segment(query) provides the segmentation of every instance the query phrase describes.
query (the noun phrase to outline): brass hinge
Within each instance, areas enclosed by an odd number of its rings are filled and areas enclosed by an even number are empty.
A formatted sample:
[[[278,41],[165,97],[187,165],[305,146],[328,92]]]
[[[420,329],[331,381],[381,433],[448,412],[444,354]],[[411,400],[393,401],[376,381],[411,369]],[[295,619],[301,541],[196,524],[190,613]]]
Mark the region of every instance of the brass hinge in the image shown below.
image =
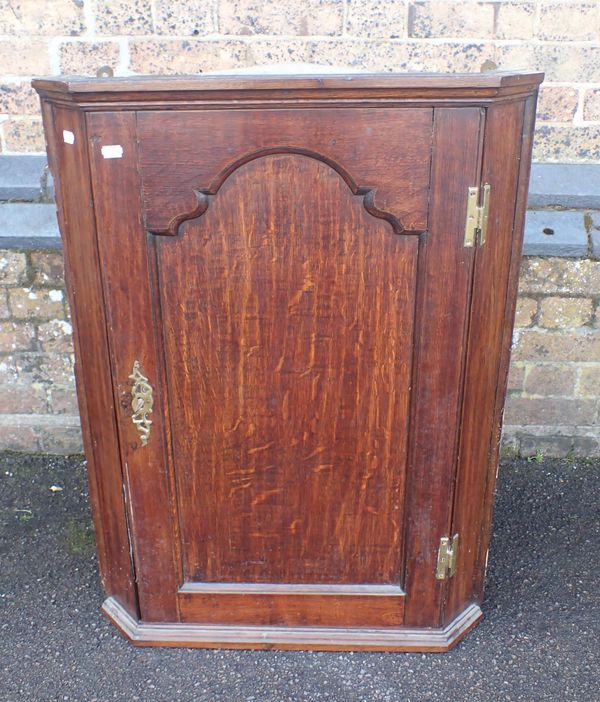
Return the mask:
[[[459,535],[455,534],[452,538],[446,537],[441,537],[438,553],[436,576],[437,580],[444,580],[453,576],[455,572]]]
[[[477,234],[479,231],[479,246],[485,243],[488,218],[490,193],[491,187],[487,183],[482,186],[482,205],[478,204],[481,190],[477,187],[468,187],[467,210],[465,229],[464,243],[465,247],[473,247],[477,239]]]

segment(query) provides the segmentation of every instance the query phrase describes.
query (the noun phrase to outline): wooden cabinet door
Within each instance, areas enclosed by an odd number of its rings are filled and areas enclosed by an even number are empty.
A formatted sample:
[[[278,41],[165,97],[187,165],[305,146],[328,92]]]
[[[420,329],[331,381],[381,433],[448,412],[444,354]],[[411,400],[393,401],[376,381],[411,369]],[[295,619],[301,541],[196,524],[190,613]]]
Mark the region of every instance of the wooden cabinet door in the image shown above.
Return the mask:
[[[142,620],[235,624],[396,627],[438,624],[444,587],[435,578],[436,546],[449,529],[473,254],[463,243],[467,186],[477,184],[481,113],[477,108],[351,108],[254,109],[91,114],[88,126],[99,248],[109,319],[109,339]],[[134,379],[151,385],[153,408],[147,425],[130,404]]]

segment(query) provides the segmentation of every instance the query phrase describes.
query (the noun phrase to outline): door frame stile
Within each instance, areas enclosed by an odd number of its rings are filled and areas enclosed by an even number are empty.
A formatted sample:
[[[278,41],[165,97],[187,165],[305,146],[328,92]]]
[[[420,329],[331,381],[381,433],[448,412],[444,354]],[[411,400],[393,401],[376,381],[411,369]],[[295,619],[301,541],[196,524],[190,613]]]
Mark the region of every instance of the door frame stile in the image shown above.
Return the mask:
[[[464,355],[463,354],[460,387],[459,421],[457,425],[455,440],[455,457],[452,474],[452,484],[448,502],[449,511],[447,525],[447,533],[449,537],[456,533],[455,519],[456,495],[460,462],[460,453],[464,411],[467,371],[471,339],[472,310],[478,252],[480,248],[476,237],[475,245],[472,247],[473,255],[470,266],[467,311],[463,333]],[[479,189],[482,185],[483,163],[485,153],[485,139],[487,124],[487,107],[480,107],[480,116],[477,155],[477,171],[474,183]],[[445,610],[449,595],[452,580],[447,579],[443,584],[443,591],[439,606],[439,615],[441,624],[445,623]]]
[[[138,614],[141,618],[141,611],[136,564],[133,525],[132,503],[130,491],[130,482],[127,462],[124,460],[123,439],[119,419],[119,412],[120,402],[116,386],[117,375],[115,371],[113,341],[109,332],[110,325],[108,299],[106,288],[106,283],[102,266],[100,264],[100,285],[104,308],[106,342],[108,349],[108,361],[111,373],[111,385],[113,398],[114,418],[116,433],[116,439],[120,456],[120,467],[122,479],[122,490],[125,513],[126,526],[129,538],[129,551],[134,583],[134,587],[138,610]],[[83,113],[84,140],[88,163],[91,164],[92,155],[91,151],[88,125],[89,113]],[[95,228],[95,251],[97,259],[100,263],[101,257],[98,235],[99,228],[96,209],[94,206],[93,213]],[[94,194],[94,186],[90,167],[88,175],[90,192]]]
[[[462,400],[461,383],[464,376],[466,329],[470,306],[473,268],[473,248],[464,248],[464,220],[467,188],[480,171],[479,150],[482,137],[482,114],[480,106],[461,105],[454,107],[433,107],[432,154],[427,232],[423,251],[419,251],[419,278],[417,290],[417,318],[420,324],[415,329],[414,357],[418,360],[413,367],[413,391],[408,470],[408,483],[405,495],[408,505],[405,515],[405,540],[407,551],[404,566],[404,588],[407,594],[405,626],[440,626],[447,584],[435,578],[439,537],[449,535],[441,532],[450,524],[451,510],[448,495],[454,488],[458,446],[458,424]],[[439,257],[435,265],[445,264],[450,273],[458,271],[458,267],[466,264],[469,268],[462,278],[465,284],[464,297],[456,308],[461,310],[463,327],[460,339],[460,368],[456,369],[456,383],[440,376],[433,379],[427,376],[425,355],[433,353],[421,337],[427,326],[424,321],[427,314],[426,305],[433,301],[441,305],[440,293],[431,283],[434,254]],[[426,383],[438,383],[428,394],[441,392],[445,398],[444,388],[455,395],[455,404],[444,413],[455,424],[451,448],[440,441],[435,444],[435,431],[442,432],[441,428],[432,430],[433,423],[443,411],[422,403],[418,395]],[[425,486],[423,475],[432,463],[425,458],[431,451],[432,443],[438,472],[448,459],[455,468],[435,477],[445,480],[448,485],[436,486],[435,492],[431,491],[432,480]],[[441,165],[451,148],[457,148],[455,161],[458,165],[453,174],[442,173]],[[449,141],[447,134],[452,126],[462,141]],[[443,365],[438,358],[431,370],[440,375]],[[443,248],[433,249],[444,236],[449,240]],[[436,189],[436,178],[450,183],[443,188]],[[438,333],[448,326],[438,320]],[[435,516],[436,506],[445,516]],[[445,339],[436,339],[436,343],[441,346]],[[432,240],[432,231],[435,227],[436,240]],[[431,531],[418,520],[432,526]],[[439,281],[440,272],[436,267],[435,273]],[[456,191],[448,200],[453,187]]]
[[[176,596],[178,616],[181,620],[180,603],[178,593],[185,580],[185,568],[181,538],[182,533],[179,515],[177,478],[175,468],[175,454],[170,407],[170,385],[168,379],[168,370],[165,355],[163,315],[160,288],[159,244],[158,237],[146,231],[150,279],[150,288],[155,312],[154,317],[155,325],[154,336],[156,343],[157,369],[160,375],[156,382],[162,387],[161,400],[161,409],[164,419],[164,450],[170,498],[169,506],[173,531],[173,554],[179,578]]]
[[[162,237],[158,237],[147,230],[143,208],[140,203],[145,234],[148,260],[150,295],[153,305],[154,336],[157,361],[157,385],[162,388],[160,408],[164,418],[164,442],[163,446],[170,499],[169,501],[173,534],[173,553],[178,579],[177,593],[185,581],[185,567],[181,537],[182,531],[179,517],[177,480],[175,468],[175,456],[170,408],[170,386],[168,380],[168,371],[165,354],[163,314],[160,288],[159,243]],[[139,112],[135,111],[136,164],[140,186],[143,188],[144,175],[140,165],[139,133],[138,120]],[[178,618],[181,622],[181,611],[179,595],[175,595]]]
[[[482,180],[492,183],[489,235],[485,244],[476,247],[474,278],[475,293],[470,310],[471,324],[467,354],[467,373],[472,382],[464,388],[464,401],[461,422],[462,432],[457,477],[458,488],[453,497],[453,529],[464,531],[463,545],[468,543],[469,549],[458,555],[459,567],[462,558],[464,573],[459,581],[448,584],[444,621],[448,621],[464,602],[481,603],[481,585],[476,582],[485,566],[485,557],[480,562],[483,528],[489,532],[497,463],[497,444],[494,440],[500,425],[497,407],[499,384],[504,381],[502,374],[507,370],[512,324],[510,295],[516,300],[516,282],[523,224],[516,221],[516,212],[525,196],[521,193],[523,177],[522,153],[531,145],[522,143],[528,101],[520,100],[489,107],[486,117],[486,148],[482,160]],[[498,147],[497,134],[502,134],[507,142]],[[521,167],[510,170],[515,159],[521,159]],[[502,179],[496,176],[507,169],[510,174]],[[489,367],[489,355],[496,359],[495,366]],[[482,415],[485,431],[477,429]],[[515,238],[514,232],[517,227],[522,229]],[[472,504],[478,505],[469,513]]]
[[[143,514],[138,519],[138,513],[152,508],[139,493],[142,481],[131,477],[131,463],[139,463],[138,471],[151,451],[160,444],[164,462],[166,436],[164,432],[164,390],[157,372],[157,331],[150,304],[137,305],[134,316],[123,302],[126,294],[120,288],[126,278],[124,273],[109,280],[117,266],[101,265],[107,258],[97,234],[97,243],[101,282],[106,310],[107,334],[116,420],[116,431],[120,451],[130,544],[135,573],[136,590],[141,620],[145,619],[144,592],[139,581],[144,581],[152,536],[142,532],[159,532],[164,528],[171,534],[169,548],[172,564],[177,565],[173,547],[175,541],[170,509],[160,518],[156,511],[151,519]],[[133,288],[129,298],[135,297],[135,292],[153,294],[151,274],[152,262],[145,233],[139,183],[141,176],[138,163],[137,113],[133,111],[116,112],[86,112],[88,160],[96,165],[89,175],[96,205],[94,215],[97,232],[107,231],[103,220],[109,210],[120,212],[119,226],[111,235],[123,242],[123,248],[131,257],[126,286]],[[139,347],[129,349],[130,358],[137,358],[140,349],[147,343],[146,361],[141,366],[148,374],[154,397],[151,435],[146,446],[142,446],[139,435],[131,420],[129,394],[123,391],[131,368],[125,365],[134,325],[140,340]],[[135,186],[127,188],[122,181],[119,189],[110,193],[110,199],[103,190],[108,182],[102,172],[103,159],[98,156],[100,137],[94,131],[107,134],[112,144],[117,138],[124,149],[122,161],[109,159],[107,163],[125,163],[125,173],[120,173],[120,180],[132,179]],[[151,610],[164,610],[163,621],[180,621],[176,589],[163,586],[156,594],[159,605],[152,604]],[[162,577],[169,578],[169,569],[162,560]],[[128,161],[130,148],[134,150],[134,166]],[[159,493],[161,480],[153,474]],[[150,464],[154,471],[159,470],[154,459]],[[133,237],[141,235],[140,242],[134,244]],[[104,242],[105,248],[116,244]],[[139,317],[146,315],[148,324]],[[147,368],[150,364],[155,372]]]

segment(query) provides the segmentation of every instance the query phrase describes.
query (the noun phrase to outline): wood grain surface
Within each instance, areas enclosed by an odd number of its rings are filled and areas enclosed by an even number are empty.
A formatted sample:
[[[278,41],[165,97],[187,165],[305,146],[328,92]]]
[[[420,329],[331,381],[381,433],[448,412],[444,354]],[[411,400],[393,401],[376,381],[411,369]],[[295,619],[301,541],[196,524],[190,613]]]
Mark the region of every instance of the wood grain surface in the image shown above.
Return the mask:
[[[344,180],[327,165],[306,156],[283,154],[256,159],[231,174],[201,219],[187,225],[180,238],[159,240],[159,275],[176,471],[187,579],[218,582],[347,583],[390,583],[399,582],[413,327],[417,237],[395,234],[390,225],[365,213],[360,196],[353,196]]]
[[[115,598],[133,616],[139,616],[139,607],[132,560],[128,518],[123,493],[123,470],[120,458],[107,334],[106,315],[96,241],[96,224],[94,215],[87,144],[86,120],[81,113],[44,102],[42,106],[50,163],[55,181],[58,219],[62,235],[65,265],[65,280],[73,326],[74,347],[76,355],[75,372],[94,521],[100,575],[106,593]],[[67,145],[63,138],[64,129],[74,133],[75,142]]]
[[[102,611],[125,637],[135,646],[155,646],[221,648],[314,650],[438,652],[446,652],[453,648],[483,617],[480,607],[474,604],[468,605],[456,619],[445,627],[433,628],[390,628],[361,626],[357,627],[338,627],[255,625],[224,625],[212,624],[139,622],[130,615],[111,597],[103,603]]]
[[[99,261],[106,303],[108,335],[111,359],[114,401],[118,410],[118,432],[124,476],[123,488],[129,508],[131,541],[136,567],[136,581],[142,618],[173,622],[179,618],[176,593],[180,578],[176,531],[177,521],[172,512],[172,486],[169,482],[168,443],[165,434],[167,408],[163,404],[163,385],[161,381],[160,340],[155,322],[155,307],[152,284],[152,250],[148,246],[142,220],[139,173],[137,167],[135,113],[106,113],[92,114],[88,119],[89,150],[97,229]],[[139,361],[141,369],[153,388],[154,398],[151,432],[147,447],[142,445],[140,435],[131,418],[131,375],[135,361]],[[121,158],[104,158],[101,148],[107,145],[119,145],[124,149]]]
[[[461,544],[458,565],[463,577],[451,580],[445,617],[449,622],[461,609],[464,602],[474,598],[473,579],[478,551],[491,445],[503,330],[506,311],[508,278],[511,259],[513,224],[518,180],[523,122],[523,102],[493,106],[488,111],[486,125],[486,150],[483,157],[482,180],[490,184],[493,197],[490,207],[486,243],[477,248],[474,278],[474,291],[471,309],[470,334],[465,383],[465,397],[461,427],[460,465],[458,470],[452,531],[460,533]]]
[[[63,76],[34,79],[33,84],[37,91],[56,101],[75,103],[86,109],[102,109],[108,106],[113,110],[137,108],[141,109],[172,108],[185,109],[195,104],[208,105],[221,102],[230,102],[230,110],[249,103],[260,105],[281,103],[314,104],[320,100],[342,105],[352,101],[356,103],[395,101],[400,102],[419,101],[472,104],[476,102],[488,105],[492,100],[528,95],[542,81],[543,74],[524,71],[493,71],[465,74],[417,73],[364,73],[337,75],[326,74],[298,75],[210,75],[178,76],[135,76],[111,78],[98,78]]]
[[[514,203],[514,211],[510,247],[510,260],[499,354],[498,371],[491,440],[486,470],[487,474],[478,544],[474,570],[473,599],[477,602],[483,602],[485,574],[492,524],[492,517],[496,479],[499,463],[503,413],[506,397],[511,349],[517,299],[519,274],[521,266],[524,229],[531,165],[531,154],[534,135],[537,95],[537,91],[523,101],[523,112],[521,132],[516,135],[519,143],[518,153],[514,156],[518,163],[518,183]],[[490,173],[494,170],[494,162],[491,158],[486,164],[486,170]],[[502,114],[495,121],[496,126],[502,124]]]
[[[464,230],[466,214],[466,195],[469,185],[478,182],[481,141],[484,113],[478,108],[436,109],[431,183],[430,230],[423,239],[419,263],[418,316],[415,336],[412,421],[406,517],[407,547],[405,586],[407,591],[406,623],[411,626],[439,626],[445,583],[434,578],[440,538],[450,534],[451,505],[457,458],[459,424],[473,265],[474,249],[464,246]]]
[[[432,126],[432,109],[358,109],[255,110],[224,110],[139,113],[138,120],[141,171],[146,228],[151,232],[167,233],[173,220],[183,213],[193,212],[198,206],[195,190],[214,194],[232,168],[269,150],[302,149],[312,152],[320,159],[330,161],[352,178],[356,186],[374,190],[373,199],[377,208],[394,216],[406,230],[424,231],[427,226],[427,216]]]

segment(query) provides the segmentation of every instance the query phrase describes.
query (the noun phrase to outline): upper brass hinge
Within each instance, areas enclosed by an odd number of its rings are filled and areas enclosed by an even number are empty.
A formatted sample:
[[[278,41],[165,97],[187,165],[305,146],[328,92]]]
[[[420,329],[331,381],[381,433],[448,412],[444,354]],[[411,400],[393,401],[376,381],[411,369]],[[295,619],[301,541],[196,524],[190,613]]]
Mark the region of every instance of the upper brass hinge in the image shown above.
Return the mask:
[[[482,200],[481,205],[478,204],[480,199],[480,188],[476,187],[469,187],[467,199],[467,212],[465,226],[464,243],[465,247],[473,247],[477,239],[477,235],[479,232],[479,246],[485,243],[488,218],[490,193],[491,187],[486,182],[481,189],[482,195]]]
[[[459,535],[455,534],[452,538],[446,537],[441,537],[438,553],[436,576],[437,580],[444,580],[453,576],[455,572]]]

